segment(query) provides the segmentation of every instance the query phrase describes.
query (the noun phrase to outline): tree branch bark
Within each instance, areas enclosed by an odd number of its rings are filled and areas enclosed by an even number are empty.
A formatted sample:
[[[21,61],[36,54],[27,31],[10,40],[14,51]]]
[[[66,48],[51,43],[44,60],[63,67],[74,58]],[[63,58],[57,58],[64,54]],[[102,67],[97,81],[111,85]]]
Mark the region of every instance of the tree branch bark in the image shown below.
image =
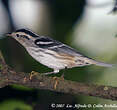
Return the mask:
[[[88,84],[75,82],[66,80],[62,80],[61,78],[55,78],[42,75],[39,72],[37,75],[33,76],[31,80],[30,81],[30,77],[29,73],[19,72],[17,72],[10,67],[6,64],[4,59],[0,51],[0,88],[2,88],[8,85],[16,84],[25,86],[33,88],[44,89],[59,92],[72,94],[76,94],[76,95],[80,94],[90,96],[100,97],[101,98],[113,100],[117,100],[117,87],[114,87],[102,85]],[[54,87],[57,79],[58,83],[56,87],[56,90]]]

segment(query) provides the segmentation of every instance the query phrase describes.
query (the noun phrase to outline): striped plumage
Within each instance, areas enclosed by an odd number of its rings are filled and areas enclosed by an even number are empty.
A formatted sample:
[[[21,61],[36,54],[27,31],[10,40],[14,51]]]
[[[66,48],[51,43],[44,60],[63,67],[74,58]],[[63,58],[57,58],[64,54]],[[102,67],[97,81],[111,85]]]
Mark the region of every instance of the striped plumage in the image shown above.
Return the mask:
[[[48,67],[53,69],[55,71],[46,73],[44,74],[58,73],[60,69],[69,68],[82,66],[94,64],[100,66],[110,67],[113,65],[96,61],[83,55],[74,49],[64,44],[49,37],[41,36],[37,35],[37,34],[32,32],[32,31],[25,29],[20,29],[10,34],[8,34],[8,36],[12,36],[15,39],[21,44],[22,44],[31,56],[36,60],[42,64],[47,66]]]

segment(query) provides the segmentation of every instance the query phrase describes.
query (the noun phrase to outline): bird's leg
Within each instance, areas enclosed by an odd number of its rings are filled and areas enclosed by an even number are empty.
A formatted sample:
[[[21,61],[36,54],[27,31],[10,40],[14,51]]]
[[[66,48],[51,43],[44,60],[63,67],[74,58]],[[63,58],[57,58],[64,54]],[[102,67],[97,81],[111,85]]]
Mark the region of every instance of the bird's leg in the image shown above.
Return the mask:
[[[54,71],[50,72],[44,73],[42,74],[46,75],[54,74]]]
[[[54,74],[59,72],[59,70],[53,70],[55,71],[44,73],[41,74],[46,75]],[[32,71],[30,74],[29,80],[30,79],[31,80],[33,76],[37,75],[38,73],[39,72]]]
[[[54,86],[54,88],[55,90],[58,84],[59,79],[60,80],[64,80],[64,77],[65,73],[64,75],[65,71],[64,69],[63,72],[61,76],[60,75],[60,79],[56,78],[58,77],[54,77],[52,78],[56,80]],[[66,69],[66,68],[65,67],[65,69]]]
[[[55,71],[44,73],[42,74],[46,75],[55,74],[59,72],[59,70],[53,70]],[[55,90],[58,84],[58,78],[56,76],[52,78],[55,80],[54,88]],[[29,80],[30,79],[31,80],[33,76],[38,74],[38,72],[32,71],[30,74]],[[63,80],[64,78],[64,74],[63,73],[61,77],[62,77]]]
[[[55,76],[55,77],[52,78],[55,80],[54,88],[55,90],[57,86],[60,79],[65,80],[64,79],[64,72],[66,71],[64,71],[61,76],[59,80],[59,78]],[[52,72],[44,73],[44,75],[53,74],[54,73],[55,74],[59,72],[59,70],[55,70]]]
[[[55,70],[51,72],[43,73],[45,75],[55,74],[59,72],[59,70]]]
[[[58,78],[56,76],[52,78],[55,80],[54,89],[56,89],[58,82]],[[44,73],[44,75],[55,74],[59,72],[59,70],[55,70],[52,72]]]
[[[52,78],[55,80],[54,89],[56,89],[60,79],[59,78],[55,76],[55,77]],[[64,80],[64,73],[63,73],[60,78],[63,80]],[[54,73],[58,73],[60,71],[58,70],[54,70]]]

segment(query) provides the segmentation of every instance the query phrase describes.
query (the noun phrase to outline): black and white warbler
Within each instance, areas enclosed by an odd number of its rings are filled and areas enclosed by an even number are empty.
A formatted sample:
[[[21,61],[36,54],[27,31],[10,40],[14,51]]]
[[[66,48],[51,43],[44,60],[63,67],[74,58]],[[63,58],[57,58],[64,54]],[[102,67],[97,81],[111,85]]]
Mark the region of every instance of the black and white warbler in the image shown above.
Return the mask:
[[[24,47],[33,58],[42,64],[47,66],[48,67],[53,69],[54,71],[46,73],[44,74],[47,74],[58,73],[61,69],[77,67],[89,65],[94,64],[100,66],[108,67],[112,67],[112,65],[101,62],[96,61],[83,55],[74,49],[64,44],[49,37],[41,36],[38,35],[27,29],[20,29],[15,32],[13,32],[6,35],[12,37],[20,43],[20,44],[24,46]]]

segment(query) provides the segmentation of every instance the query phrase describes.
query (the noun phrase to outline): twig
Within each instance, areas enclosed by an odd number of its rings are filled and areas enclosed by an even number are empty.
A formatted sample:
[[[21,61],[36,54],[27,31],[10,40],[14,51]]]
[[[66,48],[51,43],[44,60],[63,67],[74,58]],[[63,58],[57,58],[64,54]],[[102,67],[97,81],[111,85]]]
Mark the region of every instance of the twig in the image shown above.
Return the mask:
[[[30,75],[27,73],[21,72],[17,72],[10,67],[6,64],[2,55],[0,51],[0,88],[2,88],[8,85],[17,84],[33,88],[44,89],[59,92],[72,94],[76,94],[76,95],[80,94],[89,96],[93,96],[102,98],[106,99],[117,100],[117,87],[106,86],[102,85],[89,84],[74,82],[73,81],[63,80],[60,78],[56,79],[58,80],[58,83],[56,89],[54,87],[56,81],[57,80],[52,77],[50,77],[42,75],[39,72],[37,75],[33,76],[31,80],[30,79]]]

